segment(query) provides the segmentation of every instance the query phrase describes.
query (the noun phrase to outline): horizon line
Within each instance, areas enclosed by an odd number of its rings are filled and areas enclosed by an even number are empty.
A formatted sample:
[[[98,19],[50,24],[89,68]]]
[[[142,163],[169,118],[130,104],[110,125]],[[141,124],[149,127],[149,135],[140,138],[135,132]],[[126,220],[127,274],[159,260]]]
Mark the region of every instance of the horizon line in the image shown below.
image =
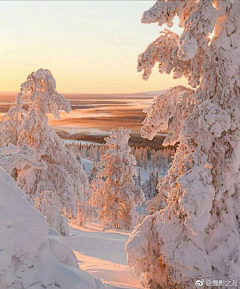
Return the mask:
[[[145,94],[152,93],[156,93],[154,92],[158,93],[162,91],[163,90],[155,91],[146,91],[142,92],[126,93],[115,93],[117,92],[113,93],[90,93],[74,92],[59,92],[57,89],[56,91],[60,94],[69,94],[78,95],[76,94],[81,95],[124,95],[131,94],[129,95],[138,94],[142,94],[147,93]],[[16,94],[19,92],[17,91],[0,91],[0,95],[2,93],[14,94]]]

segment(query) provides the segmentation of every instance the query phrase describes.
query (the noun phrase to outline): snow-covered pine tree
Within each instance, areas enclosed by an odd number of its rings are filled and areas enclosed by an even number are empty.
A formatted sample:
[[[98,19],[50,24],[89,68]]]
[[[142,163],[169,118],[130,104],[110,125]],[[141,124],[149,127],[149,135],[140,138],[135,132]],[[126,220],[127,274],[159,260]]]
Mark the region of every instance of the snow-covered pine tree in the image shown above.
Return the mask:
[[[88,209],[89,192],[87,175],[73,153],[65,147],[64,143],[55,132],[48,124],[48,120],[47,113],[53,114],[55,118],[59,119],[59,110],[64,110],[68,113],[71,109],[69,102],[62,96],[56,92],[56,82],[49,70],[40,69],[35,73],[31,73],[28,77],[26,82],[22,84],[20,93],[21,97],[25,93],[30,93],[29,100],[29,109],[21,124],[17,141],[17,146],[22,147],[27,144],[28,146],[36,151],[36,161],[44,161],[47,166],[47,170],[38,169],[32,166],[28,166],[18,172],[17,181],[20,188],[37,203],[37,207],[46,217],[50,225],[63,234],[68,234],[68,229],[66,225],[66,220],[62,215],[63,212],[70,217],[78,216],[78,223],[84,223]],[[49,208],[49,204],[54,204],[54,207],[60,210],[53,214]],[[55,217],[59,218],[56,221]]]
[[[151,199],[145,202],[147,206],[146,209],[146,215],[151,215],[155,213],[157,211],[159,211],[167,207],[167,200],[168,194],[164,189],[163,183],[164,179],[164,177],[159,177],[156,183],[157,186],[156,189],[157,194]]]
[[[157,189],[158,179],[158,171],[151,171],[148,179],[143,183],[142,188],[145,195],[145,199],[148,200],[149,200],[155,197],[158,193]]]
[[[120,127],[118,132],[112,131],[109,137],[105,138],[106,143],[105,145],[107,149],[105,153],[101,158],[98,164],[99,170],[96,179],[92,181],[91,187],[92,189],[91,203],[96,207],[99,213],[99,219],[103,224],[107,228],[131,229],[136,223],[138,215],[136,208],[141,205],[144,200],[144,195],[142,189],[135,184],[134,177],[136,174],[136,167],[135,169],[136,162],[135,158],[130,152],[130,148],[128,144],[128,141],[130,137],[130,130],[125,130]]]
[[[142,183],[141,178],[141,173],[139,165],[137,168],[136,184],[136,185],[141,187]]]
[[[128,263],[141,277],[142,283],[148,288],[195,288],[194,283],[198,278],[220,280],[235,280],[240,284],[240,173],[240,113],[240,2],[236,0],[197,0],[169,1],[159,0],[151,9],[144,13],[142,19],[143,23],[158,22],[160,26],[164,23],[171,27],[173,18],[177,15],[184,30],[181,36],[167,30],[139,56],[139,70],[144,70],[144,78],[148,78],[153,66],[158,62],[160,73],[174,73],[174,77],[186,76],[195,91],[180,87],[166,91],[155,99],[155,103],[148,109],[142,132],[143,136],[152,139],[157,131],[169,129],[170,133],[166,139],[165,144],[180,142],[172,164],[172,166],[162,185],[168,196],[167,207],[148,217],[135,229],[126,246]],[[214,30],[213,39],[209,36]]]

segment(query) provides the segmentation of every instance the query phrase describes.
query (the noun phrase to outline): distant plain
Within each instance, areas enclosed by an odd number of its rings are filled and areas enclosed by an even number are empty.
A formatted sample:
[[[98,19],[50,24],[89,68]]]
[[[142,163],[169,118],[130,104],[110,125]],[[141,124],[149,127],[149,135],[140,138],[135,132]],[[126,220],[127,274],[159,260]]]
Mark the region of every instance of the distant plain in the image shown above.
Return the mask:
[[[120,127],[131,129],[133,133],[139,134],[142,121],[144,120],[145,114],[143,110],[151,105],[154,93],[140,93],[136,94],[105,94],[107,95],[99,94],[63,94],[70,102],[72,109],[70,113],[61,112],[61,120],[56,120],[49,114],[49,124],[58,130],[63,130],[72,133],[96,133],[108,132],[113,129],[117,129]],[[8,110],[10,106],[14,104],[16,93],[6,92],[0,92],[0,119]],[[24,106],[27,107],[27,100],[24,100]]]

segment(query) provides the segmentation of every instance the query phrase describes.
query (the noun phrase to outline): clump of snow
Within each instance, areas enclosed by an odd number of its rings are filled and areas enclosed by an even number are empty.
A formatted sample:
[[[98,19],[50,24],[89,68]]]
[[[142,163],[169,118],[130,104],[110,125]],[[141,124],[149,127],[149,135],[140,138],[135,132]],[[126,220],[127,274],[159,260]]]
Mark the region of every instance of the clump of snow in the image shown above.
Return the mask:
[[[199,127],[203,128],[206,131],[211,131],[214,135],[216,137],[220,137],[222,133],[222,132],[226,131],[230,128],[231,124],[231,118],[229,114],[225,111],[218,105],[213,103],[212,104],[210,100],[205,100],[199,107],[199,108],[201,112],[201,116],[199,119]]]
[[[143,111],[147,113],[147,115],[142,125],[141,132],[142,137],[152,140],[157,133],[161,131],[169,131],[168,135],[164,141],[163,145],[175,145],[175,143],[179,141],[179,135],[181,127],[183,120],[189,115],[193,108],[194,101],[192,95],[194,91],[190,89],[183,86],[178,86],[173,88],[172,88],[165,91],[161,94],[155,97],[152,105],[147,109]],[[187,104],[188,109],[185,108]]]
[[[180,46],[179,53],[180,59],[186,61],[191,59],[194,58],[198,50],[198,47],[197,42],[195,38],[189,34],[185,34],[187,35],[183,35],[179,40]]]

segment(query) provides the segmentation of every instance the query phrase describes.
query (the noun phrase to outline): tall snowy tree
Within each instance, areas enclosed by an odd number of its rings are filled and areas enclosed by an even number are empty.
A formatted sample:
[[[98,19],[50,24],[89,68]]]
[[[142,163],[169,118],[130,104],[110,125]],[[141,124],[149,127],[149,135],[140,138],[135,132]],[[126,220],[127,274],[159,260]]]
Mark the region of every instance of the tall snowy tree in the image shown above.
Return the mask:
[[[180,36],[167,30],[139,56],[139,71],[143,70],[143,77],[147,79],[154,65],[158,62],[160,73],[173,73],[175,77],[185,76],[195,90],[179,87],[171,89],[158,96],[148,111],[141,134],[151,140],[159,130],[171,130],[164,144],[180,142],[171,167],[162,185],[168,197],[166,208],[146,218],[135,230],[130,238],[126,247],[128,262],[141,277],[142,283],[148,288],[195,288],[194,283],[198,278],[213,280],[234,280],[240,284],[240,156],[240,40],[240,2],[236,0],[188,0],[176,1],[158,0],[155,5],[143,14],[142,22],[147,23],[157,22],[160,26],[165,23],[171,28],[173,18],[178,15],[180,25],[185,29]],[[214,31],[212,39],[210,34]]]
[[[30,93],[28,111],[19,124],[16,144],[21,148],[26,145],[36,151],[36,160],[45,162],[48,168],[44,170],[31,166],[26,166],[18,172],[17,181],[20,188],[33,199],[37,207],[46,217],[50,225],[55,228],[63,234],[67,234],[68,230],[63,213],[67,216],[72,217],[77,217],[80,223],[84,222],[87,214],[89,197],[88,194],[88,181],[87,176],[81,165],[76,158],[73,152],[66,148],[63,141],[59,138],[55,131],[48,124],[48,113],[53,114],[55,118],[59,119],[59,110],[63,110],[67,112],[71,110],[70,103],[62,96],[56,92],[56,82],[49,70],[40,69],[35,73],[31,73],[28,77],[26,82],[22,84],[19,96],[23,96],[24,93]],[[8,127],[3,125],[2,134],[7,135]],[[9,110],[10,120],[13,113]],[[54,213],[50,206],[54,206],[55,210]],[[11,137],[7,141],[12,142]]]
[[[158,171],[151,171],[150,176],[149,174],[149,179],[146,180],[143,184],[142,188],[144,192],[146,201],[147,200],[149,200],[155,197],[158,193],[157,189],[158,179]]]
[[[167,204],[167,199],[168,195],[166,191],[164,191],[164,187],[162,183],[163,181],[164,183],[164,179],[165,178],[161,177],[157,180],[157,185],[156,189],[157,193],[152,199],[148,200],[145,202],[147,206],[146,209],[146,215],[151,215],[160,210],[166,208]]]
[[[106,152],[101,158],[98,164],[99,170],[96,177],[92,182],[91,186],[92,190],[91,202],[97,209],[99,213],[99,219],[103,224],[107,228],[131,229],[136,223],[138,215],[136,210],[137,206],[141,205],[144,200],[144,195],[142,189],[135,184],[134,177],[136,174],[136,161],[134,156],[130,152],[130,148],[128,144],[128,141],[130,137],[130,130],[125,130],[121,127],[118,132],[112,131],[109,137],[105,138],[106,142]]]

